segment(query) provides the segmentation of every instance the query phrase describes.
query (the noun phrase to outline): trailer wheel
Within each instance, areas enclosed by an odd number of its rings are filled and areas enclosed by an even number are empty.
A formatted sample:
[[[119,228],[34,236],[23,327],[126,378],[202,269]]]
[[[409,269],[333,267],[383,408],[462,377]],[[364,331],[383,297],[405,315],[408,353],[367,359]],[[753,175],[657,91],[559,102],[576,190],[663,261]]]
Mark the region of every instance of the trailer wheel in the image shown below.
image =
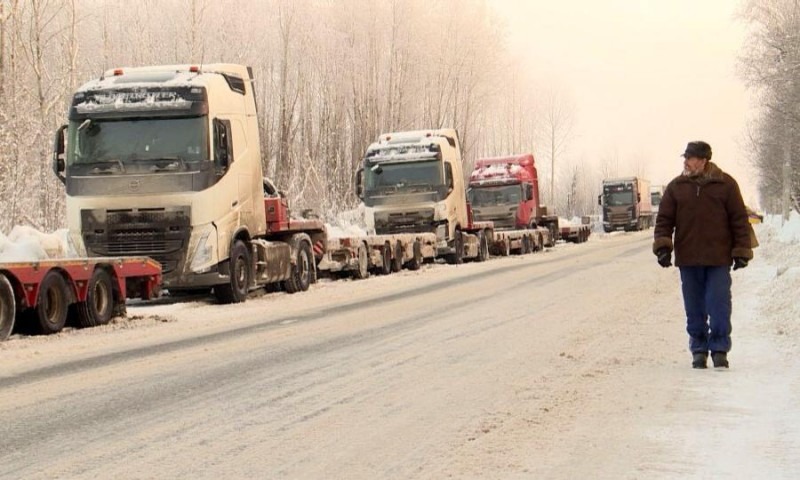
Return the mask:
[[[381,253],[382,259],[382,263],[378,272],[383,275],[389,275],[392,271],[393,267],[392,254],[392,249],[390,244],[387,240],[382,248]]]
[[[479,248],[478,255],[476,259],[477,262],[483,262],[489,259],[489,249],[488,240],[485,232],[481,231],[483,232],[479,232]]]
[[[392,272],[401,272],[403,265],[403,259],[404,255],[403,246],[400,240],[398,240],[395,245],[392,264]]]
[[[214,292],[217,299],[221,304],[241,303],[245,301],[248,293],[252,275],[251,268],[250,253],[245,243],[241,240],[237,240],[232,248],[229,263],[229,283],[218,285],[214,287]]]
[[[362,243],[358,246],[357,257],[358,262],[357,267],[352,273],[353,279],[364,279],[368,278],[369,274],[369,261],[367,249],[366,244]]]
[[[455,234],[454,243],[454,253],[446,255],[446,262],[449,264],[462,264],[464,259],[464,242],[461,230],[456,230]]]
[[[283,285],[286,291],[291,294],[303,291],[307,291],[312,282],[313,256],[310,245],[304,241],[299,244],[297,252],[296,264],[292,268],[291,278],[285,281]]]
[[[4,341],[9,337],[13,330],[16,313],[15,297],[13,288],[5,275],[0,274],[0,341]]]
[[[504,238],[500,246],[500,250],[499,252],[500,256],[506,257],[510,255],[511,253],[511,248],[510,241],[508,238]]]
[[[34,309],[34,316],[37,322],[38,333],[45,334],[49,334],[56,333],[62,330],[65,325],[69,308],[69,295],[68,286],[65,280],[58,272],[50,271],[45,276],[40,285],[37,301],[37,305]]]
[[[78,324],[82,327],[92,327],[108,323],[112,317],[114,308],[114,300],[112,279],[108,272],[101,268],[97,268],[93,273],[89,281],[86,300],[76,305]]]
[[[555,223],[552,222],[547,225],[548,230],[550,231],[550,235],[549,242],[545,246],[549,248],[554,247],[558,239],[559,233],[558,229]]]
[[[413,257],[406,265],[409,270],[415,271],[420,269],[424,261],[423,256],[422,258],[421,244],[419,240],[415,240],[413,247]]]

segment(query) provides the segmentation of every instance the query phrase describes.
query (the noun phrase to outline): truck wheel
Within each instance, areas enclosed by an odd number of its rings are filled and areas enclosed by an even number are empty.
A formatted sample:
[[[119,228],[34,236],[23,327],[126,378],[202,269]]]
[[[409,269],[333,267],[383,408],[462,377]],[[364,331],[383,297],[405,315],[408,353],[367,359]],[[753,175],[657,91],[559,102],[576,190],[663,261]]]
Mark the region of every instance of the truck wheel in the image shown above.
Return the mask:
[[[557,229],[555,224],[554,223],[550,223],[546,226],[550,232],[550,236],[549,243],[545,245],[546,247],[550,248],[554,247],[557,241],[558,237],[558,229]]]
[[[0,341],[4,341],[9,337],[13,330],[16,313],[15,297],[13,289],[9,281],[4,274],[0,274]]]
[[[382,264],[380,269],[380,273],[384,275],[389,275],[393,270],[393,266],[392,251],[390,243],[386,242],[383,247],[382,252]]]
[[[364,279],[368,278],[369,274],[369,261],[367,249],[366,244],[362,243],[358,246],[357,257],[358,260],[357,269],[352,272],[353,279]]]
[[[62,330],[65,325],[69,308],[69,295],[68,286],[65,280],[58,272],[50,271],[45,276],[41,283],[34,314],[37,321],[38,333],[45,334],[49,334],[56,333]]]
[[[247,245],[242,240],[237,240],[232,248],[229,263],[229,283],[218,285],[214,287],[214,292],[217,299],[221,304],[241,303],[245,301],[248,293],[252,277],[250,255]]]
[[[297,254],[296,263],[292,268],[291,278],[284,282],[284,287],[287,292],[291,294],[303,291],[307,291],[312,281],[312,270],[314,267],[312,250],[307,242],[301,242],[298,247]]]
[[[403,262],[404,252],[402,244],[400,240],[398,240],[395,245],[392,264],[392,272],[400,272],[403,266]]]
[[[101,268],[97,268],[93,273],[89,281],[86,300],[76,305],[78,324],[82,327],[92,327],[108,323],[112,317],[114,308],[113,288],[112,279],[108,272]]]
[[[511,253],[511,248],[510,241],[508,238],[504,238],[500,246],[500,256],[506,257],[510,255]]]
[[[414,241],[413,248],[413,257],[407,264],[407,268],[410,270],[415,271],[420,269],[422,265],[424,260],[422,256],[421,248],[421,244],[418,239]]]
[[[538,234],[537,237],[537,250],[539,251],[543,251],[544,247],[544,245],[543,238],[541,234]]]
[[[446,262],[453,265],[462,264],[463,260],[464,247],[462,234],[460,230],[456,230],[455,234],[454,243],[454,253],[446,255]]]
[[[489,259],[489,249],[488,240],[486,236],[486,232],[479,232],[479,250],[478,255],[476,259],[477,262],[483,262]]]

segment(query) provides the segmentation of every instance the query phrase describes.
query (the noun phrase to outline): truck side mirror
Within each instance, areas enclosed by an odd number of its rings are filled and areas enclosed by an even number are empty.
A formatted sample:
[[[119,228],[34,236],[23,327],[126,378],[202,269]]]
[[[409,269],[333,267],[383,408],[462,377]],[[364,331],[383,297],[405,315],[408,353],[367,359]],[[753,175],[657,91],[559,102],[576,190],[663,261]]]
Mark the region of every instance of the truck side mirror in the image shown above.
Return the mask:
[[[233,152],[231,134],[231,125],[229,120],[214,119],[213,123],[214,133],[214,145],[215,159],[218,165],[222,170],[226,170],[233,161]]]
[[[63,124],[57,131],[55,136],[53,152],[52,165],[53,170],[56,176],[64,185],[66,181],[65,172],[66,168],[65,159],[65,131],[68,126]]]
[[[364,174],[364,168],[359,168],[356,173],[355,178],[355,187],[356,195],[359,199],[363,200],[364,196],[363,182]]]
[[[445,163],[445,182],[447,187],[447,191],[448,195],[454,190],[454,182],[452,166],[450,163]]]
[[[597,199],[598,205],[602,206],[602,195],[598,195],[598,201]]]

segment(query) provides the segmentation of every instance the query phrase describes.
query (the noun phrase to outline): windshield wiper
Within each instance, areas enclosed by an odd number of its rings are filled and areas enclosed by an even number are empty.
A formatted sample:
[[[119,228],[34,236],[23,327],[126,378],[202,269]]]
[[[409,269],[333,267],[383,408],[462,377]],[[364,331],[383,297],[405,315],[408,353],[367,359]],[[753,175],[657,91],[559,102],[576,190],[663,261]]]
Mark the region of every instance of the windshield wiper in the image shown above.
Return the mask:
[[[154,165],[150,167],[150,171],[153,172],[176,171],[181,170],[185,171],[189,169],[188,168],[185,161],[181,157],[176,156],[172,157],[163,157],[151,159],[148,159],[148,161],[160,162],[170,162],[164,165]]]
[[[95,174],[106,174],[121,173],[125,173],[124,165],[122,161],[118,159],[114,159],[112,160],[100,161],[89,163],[96,166],[89,172]],[[108,167],[102,167],[99,165],[108,165]],[[118,166],[118,170],[114,168],[115,165]]]

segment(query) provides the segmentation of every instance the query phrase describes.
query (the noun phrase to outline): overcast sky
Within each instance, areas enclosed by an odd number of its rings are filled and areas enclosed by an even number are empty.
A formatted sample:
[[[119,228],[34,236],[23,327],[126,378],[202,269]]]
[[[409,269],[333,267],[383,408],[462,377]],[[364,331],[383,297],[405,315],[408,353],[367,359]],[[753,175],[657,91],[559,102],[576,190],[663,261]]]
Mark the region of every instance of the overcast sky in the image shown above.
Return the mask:
[[[508,21],[510,48],[540,83],[559,86],[573,98],[578,121],[576,135],[568,154],[573,160],[591,161],[617,150],[623,166],[639,155],[647,164],[647,174],[653,184],[666,183],[682,169],[680,154],[689,140],[703,139],[712,145],[714,161],[739,181],[746,202],[755,203],[756,182],[740,149],[751,107],[748,93],[736,72],[737,57],[745,38],[746,26],[736,17],[741,1],[729,0],[489,0]]]

